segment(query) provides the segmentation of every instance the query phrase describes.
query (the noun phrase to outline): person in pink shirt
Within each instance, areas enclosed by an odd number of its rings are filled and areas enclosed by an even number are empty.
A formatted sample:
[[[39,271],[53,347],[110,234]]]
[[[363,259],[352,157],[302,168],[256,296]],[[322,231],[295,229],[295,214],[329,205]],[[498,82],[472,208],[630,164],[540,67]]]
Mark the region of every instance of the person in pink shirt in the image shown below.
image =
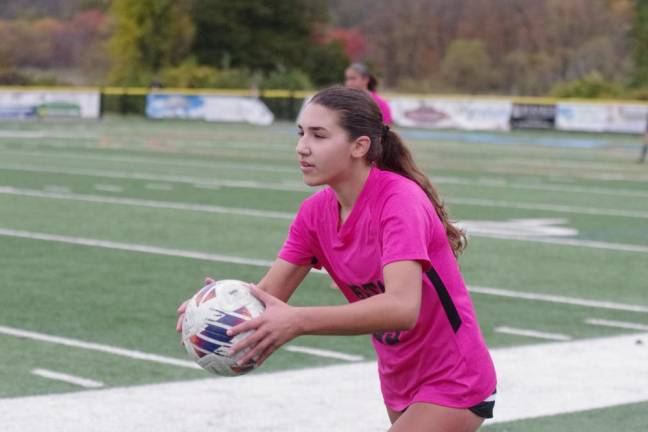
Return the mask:
[[[392,126],[393,122],[390,108],[387,102],[377,94],[377,90],[378,82],[375,76],[369,72],[368,68],[363,63],[352,63],[345,71],[345,86],[347,87],[366,91],[370,93],[372,97],[379,107],[383,116],[383,122],[388,125]]]
[[[242,365],[254,360],[258,367],[278,348],[299,335],[343,335],[370,334],[376,351],[381,388],[393,432],[440,431],[473,432],[480,427],[485,418],[492,417],[496,384],[495,369],[479,328],[474,308],[459,270],[456,257],[466,246],[464,233],[450,223],[446,209],[430,181],[416,166],[409,151],[397,134],[384,124],[380,109],[367,92],[341,87],[333,87],[319,92],[309,101],[298,122],[299,138],[296,149],[304,181],[310,186],[326,186],[303,202],[289,230],[287,238],[271,268],[252,291],[267,307],[261,316],[230,329],[231,336],[253,329],[252,334],[232,347],[233,352],[251,348],[240,360]],[[350,303],[338,306],[296,307],[286,303],[312,268],[325,268]]]

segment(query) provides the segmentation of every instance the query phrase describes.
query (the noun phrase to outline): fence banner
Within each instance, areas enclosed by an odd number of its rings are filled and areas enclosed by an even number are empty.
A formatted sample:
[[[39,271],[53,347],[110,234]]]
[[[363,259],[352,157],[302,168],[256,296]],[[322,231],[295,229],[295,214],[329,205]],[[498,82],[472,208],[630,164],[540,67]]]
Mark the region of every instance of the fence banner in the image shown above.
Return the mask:
[[[275,120],[272,113],[263,102],[256,98],[239,96],[201,95],[166,94],[156,93],[147,94],[146,109],[146,115],[151,118],[167,118],[200,119],[218,122],[243,122],[261,125],[269,125]]]
[[[608,121],[606,131],[611,132],[636,133],[642,133],[646,130],[646,126],[648,113],[648,106],[635,104],[612,104],[607,105],[608,111]]]
[[[645,105],[633,104],[621,104],[617,103],[605,104],[559,103],[557,107],[556,128],[562,130],[600,132],[610,132],[643,133],[646,128],[646,120],[648,113],[648,109]]]
[[[0,119],[59,118],[100,118],[100,91],[68,91],[24,90],[0,90]]]
[[[511,128],[516,129],[552,129],[555,127],[556,113],[556,105],[540,104],[530,104],[514,103],[510,120]]]
[[[513,105],[511,101],[489,100],[468,100],[434,99],[394,98],[389,100],[395,124],[399,126],[410,127],[474,130],[510,130],[510,118]]]

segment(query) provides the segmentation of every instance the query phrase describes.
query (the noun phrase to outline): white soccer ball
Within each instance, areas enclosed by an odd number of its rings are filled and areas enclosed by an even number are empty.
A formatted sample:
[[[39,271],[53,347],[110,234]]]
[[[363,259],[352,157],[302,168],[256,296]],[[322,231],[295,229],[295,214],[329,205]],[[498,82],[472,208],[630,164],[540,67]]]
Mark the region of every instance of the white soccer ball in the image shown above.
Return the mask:
[[[225,376],[233,376],[245,374],[254,368],[254,362],[239,366],[237,362],[248,350],[242,351],[233,356],[228,356],[228,351],[231,346],[249,335],[250,331],[231,337],[226,334],[228,329],[262,314],[265,309],[264,305],[252,294],[247,283],[237,280],[220,280],[204,287],[194,295],[187,305],[182,326],[182,341],[189,355],[203,368],[212,373]]]

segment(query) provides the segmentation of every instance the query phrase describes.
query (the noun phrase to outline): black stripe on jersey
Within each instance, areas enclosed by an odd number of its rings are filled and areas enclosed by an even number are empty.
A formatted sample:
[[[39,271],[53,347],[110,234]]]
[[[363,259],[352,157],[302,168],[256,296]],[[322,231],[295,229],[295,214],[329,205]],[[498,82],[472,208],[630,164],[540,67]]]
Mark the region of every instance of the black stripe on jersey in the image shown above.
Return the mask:
[[[434,287],[437,293],[454,332],[457,332],[461,325],[462,321],[454,304],[443,282],[434,268],[433,266],[425,273]]]

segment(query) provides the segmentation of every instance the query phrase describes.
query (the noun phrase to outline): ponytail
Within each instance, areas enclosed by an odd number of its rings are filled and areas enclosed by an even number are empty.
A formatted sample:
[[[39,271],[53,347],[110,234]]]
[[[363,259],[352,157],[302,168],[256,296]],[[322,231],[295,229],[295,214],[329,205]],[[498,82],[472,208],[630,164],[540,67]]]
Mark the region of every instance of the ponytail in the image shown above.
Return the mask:
[[[378,80],[377,79],[374,75],[370,74],[368,74],[368,78],[367,89],[371,92],[375,92],[377,88],[378,84]]]
[[[381,156],[376,160],[377,167],[384,170],[395,172],[417,183],[423,190],[432,203],[438,216],[444,227],[455,257],[463,252],[467,245],[467,238],[464,231],[453,225],[446,208],[437,191],[428,178],[416,165],[409,150],[405,145],[397,134],[390,130],[389,126],[385,125],[383,127]]]

